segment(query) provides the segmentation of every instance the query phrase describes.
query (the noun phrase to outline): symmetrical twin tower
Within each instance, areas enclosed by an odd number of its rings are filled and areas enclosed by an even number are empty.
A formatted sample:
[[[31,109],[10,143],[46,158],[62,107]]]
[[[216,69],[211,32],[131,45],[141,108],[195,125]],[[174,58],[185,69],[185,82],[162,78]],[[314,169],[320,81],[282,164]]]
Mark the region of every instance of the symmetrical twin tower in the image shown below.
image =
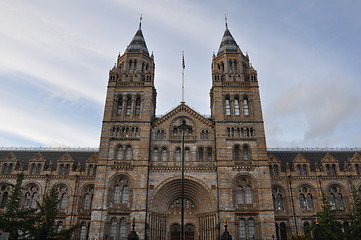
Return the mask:
[[[211,117],[206,119],[184,103],[158,119],[155,115],[156,101],[154,56],[149,54],[140,26],[123,55],[119,55],[115,66],[109,73],[109,77],[95,182],[89,238],[99,239],[105,236],[111,239],[124,239],[129,232],[131,222],[135,219],[136,230],[142,239],[162,240],[179,239],[181,211],[181,132],[178,127],[183,119],[191,127],[186,131],[184,152],[185,164],[185,234],[187,240],[217,240],[223,229],[223,220],[227,219],[231,234],[238,239],[271,239],[274,232],[274,215],[269,172],[261,105],[258,87],[257,71],[251,66],[248,55],[244,55],[227,27],[217,54],[212,57],[212,86],[210,93]]]

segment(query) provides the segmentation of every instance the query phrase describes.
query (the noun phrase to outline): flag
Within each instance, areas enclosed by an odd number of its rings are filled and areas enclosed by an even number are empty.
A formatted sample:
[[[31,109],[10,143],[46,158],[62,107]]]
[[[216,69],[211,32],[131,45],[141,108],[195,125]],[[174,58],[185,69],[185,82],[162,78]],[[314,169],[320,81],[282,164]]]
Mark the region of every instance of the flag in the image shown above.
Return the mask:
[[[182,54],[182,66],[184,70],[185,68],[185,64],[184,55],[184,51]]]

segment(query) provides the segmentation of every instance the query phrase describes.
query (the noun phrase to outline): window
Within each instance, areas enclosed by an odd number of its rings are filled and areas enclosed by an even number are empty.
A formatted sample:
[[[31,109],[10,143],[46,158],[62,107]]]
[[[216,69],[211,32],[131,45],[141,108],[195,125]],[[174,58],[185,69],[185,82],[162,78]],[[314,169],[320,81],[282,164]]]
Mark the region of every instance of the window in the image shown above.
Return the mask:
[[[116,111],[117,115],[121,115],[122,113],[123,105],[123,101],[122,97],[118,97],[117,106],[117,110],[116,108],[117,112]]]
[[[246,144],[244,144],[243,147],[243,160],[250,160],[250,155],[249,146]]]
[[[36,203],[38,199],[38,195],[39,187],[33,184],[26,186],[24,190],[25,194],[23,200],[23,207],[26,208],[36,208]]]
[[[236,116],[239,116],[240,114],[240,109],[239,102],[238,98],[235,98],[234,101],[234,111]]]
[[[122,146],[118,146],[116,150],[116,160],[120,160],[120,161],[124,159],[124,155],[123,148]]]
[[[128,117],[131,113],[131,108],[132,102],[131,97],[128,97],[126,103],[126,114]]]
[[[126,149],[126,160],[132,160],[133,151],[131,146],[129,144]]]
[[[340,187],[336,186],[331,186],[328,191],[329,193],[329,200],[332,205],[334,209],[338,209],[342,210],[345,208],[343,196],[342,192]]]
[[[159,156],[158,148],[154,148],[153,153],[153,161],[158,161],[158,154]]]
[[[90,197],[89,193],[86,193],[84,196],[83,208],[86,210],[89,210],[90,208]]]
[[[64,164],[60,164],[59,169],[58,175],[59,173],[59,175],[63,175],[64,173]]]
[[[111,220],[110,233],[110,238],[112,239],[116,239],[117,225],[117,220],[116,218],[112,218]]]
[[[175,153],[175,161],[181,161],[181,149],[178,147],[177,146]]]
[[[212,156],[213,156],[212,152],[212,148],[210,147],[208,147],[207,150],[207,159],[208,161],[212,161]]]
[[[331,175],[330,169],[330,165],[328,163],[326,166],[326,171],[327,175]]]
[[[80,240],[86,240],[87,236],[87,227],[85,222],[82,222],[80,228]]]
[[[135,112],[135,116],[139,116],[140,114],[141,105],[141,101],[140,98],[137,98],[136,101]]]
[[[56,231],[59,232],[62,230],[63,226],[63,222],[62,221],[58,221]]]
[[[236,144],[235,146],[234,144],[233,151],[233,160],[238,161],[240,160],[240,148],[238,144]]]
[[[249,102],[247,98],[244,98],[243,101],[243,109],[244,115],[249,116]]]
[[[189,147],[186,147],[185,150],[185,161],[190,161],[190,151]]]
[[[122,190],[122,198],[121,200],[122,204],[127,204],[129,200],[129,189],[127,185],[125,185]]]
[[[64,172],[64,175],[69,175],[70,171],[70,165],[68,164],[66,164]]]
[[[162,161],[167,161],[167,157],[168,153],[167,155],[167,150],[164,146],[164,148],[162,148]]]
[[[236,188],[236,203],[239,204],[253,204],[253,194],[251,184],[251,182],[245,178],[240,178],[242,179],[238,180]]]
[[[125,218],[121,218],[120,222],[119,233],[119,239],[122,240],[126,240],[126,220]]]
[[[303,210],[313,210],[314,208],[313,198],[311,189],[309,187],[305,186],[299,189],[299,196],[300,208]]]
[[[283,198],[282,194],[280,189],[275,187],[275,188],[272,189],[272,194],[274,206],[274,210],[282,210],[284,209]]]
[[[255,232],[255,222],[253,218],[251,218],[247,220],[243,218],[242,217],[239,221],[239,230],[238,228],[239,234],[239,239],[242,240],[252,240],[256,239]]]
[[[297,172],[298,176],[301,176],[302,174],[301,169],[301,165],[297,165],[296,169],[297,167]]]
[[[110,189],[110,196],[114,204],[128,204],[129,202],[129,187],[127,179],[123,178],[119,178],[113,183],[114,185],[113,189]]]
[[[239,224],[239,234],[240,240],[246,240],[246,228],[245,219],[241,218],[243,219],[240,219]]]
[[[302,168],[303,170],[303,175],[306,176],[308,175],[307,167],[308,166],[304,164]]]
[[[204,152],[203,147],[200,147],[198,150],[198,159],[199,161],[203,161],[203,156]]]
[[[1,184],[3,185],[0,185],[0,209],[4,209],[6,205],[8,198],[8,194],[10,190],[10,185],[5,184]]]
[[[65,186],[60,186],[59,188],[58,186],[58,191],[57,195],[58,193],[59,205],[59,209],[64,210],[67,208],[68,194],[68,188]]]
[[[228,98],[225,99],[225,104],[226,116],[230,116],[231,114],[230,103],[230,99]]]

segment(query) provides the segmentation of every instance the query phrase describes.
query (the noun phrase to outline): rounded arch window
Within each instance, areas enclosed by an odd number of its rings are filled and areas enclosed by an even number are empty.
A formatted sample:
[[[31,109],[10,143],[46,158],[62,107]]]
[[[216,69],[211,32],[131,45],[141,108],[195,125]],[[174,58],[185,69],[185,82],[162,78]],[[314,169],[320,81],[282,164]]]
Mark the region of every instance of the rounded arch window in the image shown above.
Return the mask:
[[[236,184],[236,190],[235,195],[236,203],[237,205],[244,204],[253,204],[253,192],[252,185],[251,181],[246,178],[243,177],[239,179]]]
[[[313,192],[311,188],[307,186],[301,186],[299,190],[299,200],[300,208],[303,210],[314,210],[314,205]]]
[[[283,191],[278,187],[273,187],[272,190],[272,196],[274,208],[274,210],[284,210],[284,201],[285,197]]]
[[[343,197],[344,195],[342,190],[341,187],[334,185],[333,185],[329,187],[328,192],[328,197],[333,209],[337,209],[342,210],[345,208],[344,197]]]
[[[111,199],[111,203],[116,204],[128,204],[129,202],[129,184],[127,179],[123,177],[116,180],[115,180],[109,190]]]
[[[36,203],[39,197],[39,187],[35,184],[30,184],[24,188],[23,195],[23,207],[26,208],[36,208]]]

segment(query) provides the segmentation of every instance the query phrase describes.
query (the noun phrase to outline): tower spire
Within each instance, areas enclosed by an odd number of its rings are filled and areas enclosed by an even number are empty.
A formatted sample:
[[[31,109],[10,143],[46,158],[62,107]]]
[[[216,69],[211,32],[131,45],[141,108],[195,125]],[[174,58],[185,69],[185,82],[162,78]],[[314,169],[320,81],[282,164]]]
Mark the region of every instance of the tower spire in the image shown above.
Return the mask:
[[[142,15],[141,13],[139,25],[139,29],[141,29],[142,19]]]
[[[227,19],[228,21],[227,16],[225,13],[225,26],[227,30],[228,28],[228,24]]]

